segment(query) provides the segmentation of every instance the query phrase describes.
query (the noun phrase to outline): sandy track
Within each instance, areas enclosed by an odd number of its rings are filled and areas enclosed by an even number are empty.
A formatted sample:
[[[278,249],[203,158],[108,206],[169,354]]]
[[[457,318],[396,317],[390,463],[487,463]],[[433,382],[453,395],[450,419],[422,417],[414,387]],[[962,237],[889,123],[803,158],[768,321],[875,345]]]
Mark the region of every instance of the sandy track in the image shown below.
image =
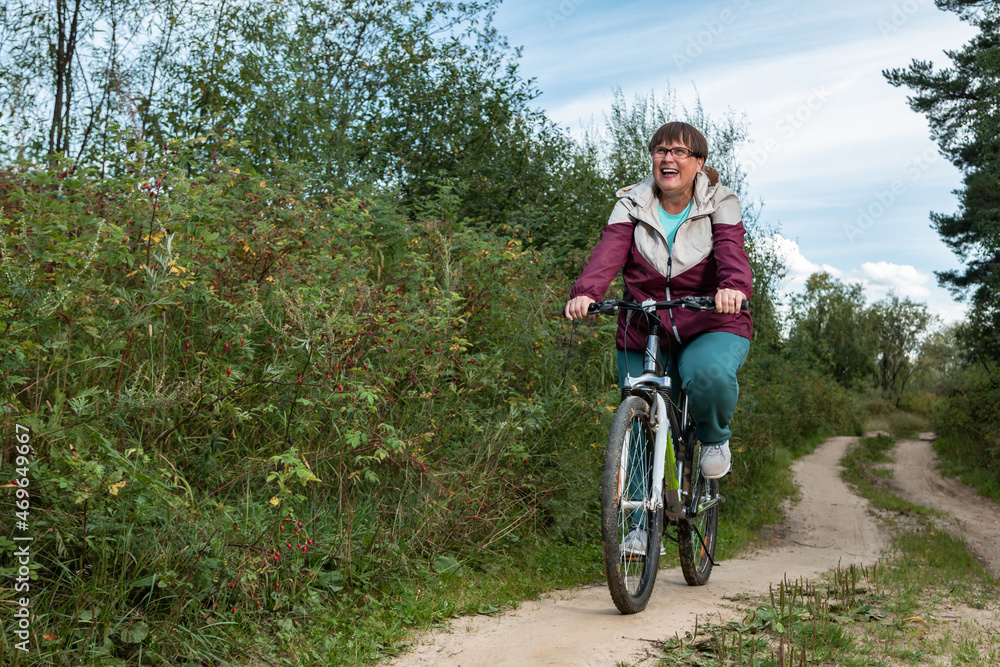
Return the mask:
[[[722,562],[705,587],[687,587],[679,569],[660,571],[652,598],[645,612],[627,617],[618,613],[604,584],[557,592],[542,600],[525,602],[516,610],[492,617],[480,616],[452,620],[450,633],[439,631],[420,637],[413,651],[390,664],[402,667],[429,665],[461,666],[614,665],[617,660],[640,661],[650,640],[660,640],[693,629],[696,614],[703,619],[710,615],[717,621],[733,614],[725,600],[737,594],[763,592],[783,578],[812,577],[838,565],[873,563],[886,542],[862,499],[852,494],[840,479],[838,462],[854,438],[834,437],[792,465],[796,481],[801,491],[801,501],[790,510],[787,534],[776,545],[739,559]]]
[[[922,434],[920,440],[900,440],[892,451],[895,462],[893,466],[894,478],[889,484],[897,494],[913,503],[942,511],[958,522],[944,526],[954,534],[964,537],[972,551],[991,572],[1000,575],[1000,506],[953,480],[942,476],[935,468],[935,455],[931,444],[933,434]]]

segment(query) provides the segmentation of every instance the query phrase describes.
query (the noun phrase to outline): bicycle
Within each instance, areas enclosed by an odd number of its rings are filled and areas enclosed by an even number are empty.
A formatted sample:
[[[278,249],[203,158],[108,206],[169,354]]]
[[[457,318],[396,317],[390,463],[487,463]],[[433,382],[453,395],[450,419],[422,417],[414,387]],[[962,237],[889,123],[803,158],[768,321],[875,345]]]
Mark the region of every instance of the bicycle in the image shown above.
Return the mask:
[[[683,575],[688,585],[705,585],[711,574],[717,541],[719,506],[724,502],[717,479],[704,479],[700,467],[700,444],[697,440],[686,394],[681,389],[677,403],[672,400],[671,382],[658,361],[660,323],[655,311],[679,307],[704,311],[715,310],[714,297],[686,297],[664,301],[647,300],[640,304],[628,301],[612,300],[591,303],[588,314],[611,314],[623,309],[644,313],[649,324],[642,376],[627,376],[622,401],[615,414],[606,448],[601,498],[602,547],[609,590],[617,608],[624,614],[638,613],[646,607],[655,582],[665,524],[676,530],[676,537],[666,535],[677,542]]]

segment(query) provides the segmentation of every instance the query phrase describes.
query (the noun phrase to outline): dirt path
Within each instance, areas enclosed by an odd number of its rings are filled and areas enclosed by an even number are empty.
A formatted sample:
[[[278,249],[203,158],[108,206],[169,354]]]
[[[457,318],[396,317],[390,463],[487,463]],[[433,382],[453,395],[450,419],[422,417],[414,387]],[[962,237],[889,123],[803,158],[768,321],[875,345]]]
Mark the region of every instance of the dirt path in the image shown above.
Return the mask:
[[[687,587],[678,568],[660,571],[651,601],[643,613],[625,617],[616,611],[604,584],[553,593],[544,599],[523,603],[519,609],[494,617],[480,616],[453,620],[450,632],[437,631],[420,638],[414,650],[391,664],[400,667],[435,665],[463,667],[488,666],[585,665],[614,666],[617,661],[644,662],[648,640],[660,640],[692,630],[696,618],[717,620],[735,615],[727,599],[742,593],[762,593],[783,578],[813,577],[838,565],[871,564],[887,545],[887,536],[867,510],[867,502],[852,494],[840,479],[838,462],[855,438],[839,437],[831,439],[793,465],[795,480],[801,490],[801,501],[790,509],[786,534],[771,547],[722,563],[705,587]],[[897,445],[894,486],[900,494],[919,504],[939,509],[958,519],[955,528],[961,531],[972,547],[995,572],[1000,564],[1000,507],[936,473],[929,438],[920,440],[903,440]]]
[[[519,609],[494,617],[480,616],[453,620],[451,633],[438,631],[422,638],[413,651],[391,663],[399,667],[427,665],[461,666],[614,665],[616,661],[638,661],[644,656],[645,639],[660,640],[692,629],[696,618],[732,614],[725,600],[739,593],[766,592],[769,584],[788,578],[812,577],[840,564],[871,563],[887,543],[866,509],[866,502],[851,493],[840,478],[838,462],[854,438],[840,437],[828,440],[812,454],[797,461],[792,467],[803,498],[791,511],[787,534],[775,546],[736,560],[725,561],[714,572],[707,587],[687,587],[679,569],[661,570],[651,601],[643,613],[625,617],[617,612],[604,584],[553,593],[545,599],[526,602]]]
[[[897,494],[911,502],[942,511],[957,521],[944,525],[952,532],[965,538],[971,550],[992,573],[1000,574],[1000,506],[953,480],[943,477],[934,469],[933,434],[922,434],[920,440],[899,440],[894,450],[894,478],[890,485]]]

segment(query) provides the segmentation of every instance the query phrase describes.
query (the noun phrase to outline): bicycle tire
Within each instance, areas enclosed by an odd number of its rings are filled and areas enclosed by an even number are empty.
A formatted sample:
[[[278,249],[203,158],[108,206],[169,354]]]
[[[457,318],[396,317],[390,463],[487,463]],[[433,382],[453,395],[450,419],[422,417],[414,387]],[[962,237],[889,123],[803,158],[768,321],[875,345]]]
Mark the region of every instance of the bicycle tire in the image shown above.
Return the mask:
[[[601,499],[602,547],[608,587],[616,607],[622,614],[632,614],[642,611],[646,607],[655,582],[661,546],[663,521],[663,509],[623,509],[622,500],[643,501],[648,500],[652,491],[653,473],[654,440],[650,426],[650,406],[642,397],[630,396],[619,406],[613,421],[606,449]],[[622,547],[626,537],[634,527],[641,529],[643,523],[646,527],[646,545],[645,554],[626,553]]]
[[[708,509],[698,512],[694,518],[679,521],[678,536],[679,558],[683,575],[687,583],[692,586],[705,585],[709,579],[713,567],[718,535],[718,521],[719,505],[717,501]],[[682,485],[685,492],[689,494],[689,503],[699,502],[690,496],[692,489],[700,482],[702,490],[700,494],[702,501],[718,499],[719,493],[719,479],[702,479],[700,472],[700,444],[695,441],[691,426],[691,435],[685,453]]]

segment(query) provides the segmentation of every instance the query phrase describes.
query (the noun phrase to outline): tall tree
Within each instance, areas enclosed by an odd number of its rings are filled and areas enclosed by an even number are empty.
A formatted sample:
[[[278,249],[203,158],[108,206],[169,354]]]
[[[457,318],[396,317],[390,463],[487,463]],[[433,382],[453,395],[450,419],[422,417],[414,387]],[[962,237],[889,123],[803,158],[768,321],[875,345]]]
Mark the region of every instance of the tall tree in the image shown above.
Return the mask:
[[[882,73],[893,86],[910,88],[914,94],[908,98],[911,109],[927,116],[932,136],[945,156],[963,172],[963,188],[957,191],[960,206],[955,214],[931,213],[931,220],[944,241],[964,263],[964,270],[937,272],[939,282],[971,305],[969,335],[966,342],[973,355],[981,360],[1000,362],[1000,194],[1000,3],[996,0],[935,0],[940,9],[954,12],[963,20],[977,27],[980,33],[960,49],[945,52],[951,62],[950,66],[936,71],[931,61],[913,60],[909,67],[887,70]]]
[[[859,284],[847,285],[824,272],[812,274],[807,280],[805,290],[791,299],[790,321],[791,325],[788,348],[790,353],[828,374],[844,386],[853,387],[869,381],[873,375],[877,351],[877,338],[871,311],[866,305],[863,289]]]
[[[113,125],[134,125],[137,93],[145,79],[145,53],[154,51],[160,44],[159,17],[169,14],[175,0],[161,1],[151,19],[148,7],[131,0],[21,0],[5,4],[0,11],[0,105],[6,112],[0,120],[0,153],[34,159],[60,154],[78,161],[90,162],[107,151],[114,140],[109,131]]]
[[[901,299],[896,295],[891,293],[885,298],[872,305],[872,320],[876,326],[878,378],[883,397],[898,405],[900,398],[916,368],[916,364],[923,336],[934,319],[924,304],[914,302],[908,298]]]

